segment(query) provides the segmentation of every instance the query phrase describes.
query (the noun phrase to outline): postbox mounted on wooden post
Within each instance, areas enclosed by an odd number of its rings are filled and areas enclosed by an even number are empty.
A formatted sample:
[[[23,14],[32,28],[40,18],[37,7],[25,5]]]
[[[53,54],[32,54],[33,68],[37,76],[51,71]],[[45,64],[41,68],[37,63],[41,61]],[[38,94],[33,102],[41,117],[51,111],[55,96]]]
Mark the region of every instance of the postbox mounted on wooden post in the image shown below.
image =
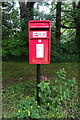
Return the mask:
[[[29,29],[28,27],[29,33],[29,63],[32,64],[50,64],[50,51],[51,37],[51,21],[49,20],[41,20],[43,21],[35,20],[30,20],[29,23]]]

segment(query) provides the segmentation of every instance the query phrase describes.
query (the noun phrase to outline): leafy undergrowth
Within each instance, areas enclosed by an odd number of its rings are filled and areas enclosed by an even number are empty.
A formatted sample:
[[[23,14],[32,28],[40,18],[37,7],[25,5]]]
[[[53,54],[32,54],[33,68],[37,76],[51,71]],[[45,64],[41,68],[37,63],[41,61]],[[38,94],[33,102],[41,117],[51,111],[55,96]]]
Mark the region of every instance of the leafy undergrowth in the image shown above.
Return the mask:
[[[28,63],[22,62],[18,63],[20,62],[3,62],[3,88],[4,86],[3,93],[3,117],[6,118],[11,118],[12,114],[17,109],[16,106],[21,102],[19,101],[24,101],[27,97],[28,96],[33,97],[30,99],[35,99],[36,97],[36,65],[29,65]],[[45,65],[41,65],[41,77],[42,75],[41,79],[44,81],[45,81],[45,77],[42,76],[46,76],[47,79],[46,79],[51,85],[52,86],[54,85],[54,81],[56,76],[55,73],[57,71],[60,69],[64,68],[67,73],[66,76],[66,78],[70,78],[74,77],[77,78],[77,82],[79,79],[79,64],[75,63],[54,63],[56,64]],[[51,115],[55,116],[53,115],[55,114],[50,113],[49,112],[48,116]],[[42,110],[41,112],[45,111],[45,108],[44,110],[42,106]],[[29,111],[25,111],[28,113],[29,113]],[[60,109],[62,109],[61,107]],[[34,101],[35,103],[35,100]]]
[[[19,101],[24,99],[25,97],[29,95],[30,96],[35,96],[35,89],[36,91],[35,87],[36,89],[35,83],[32,82],[34,81],[28,81],[27,83],[23,82],[18,82],[6,87],[6,89],[4,89],[3,94],[3,113],[5,118],[10,117],[11,113],[13,112],[15,107],[13,106],[16,106],[19,102]]]

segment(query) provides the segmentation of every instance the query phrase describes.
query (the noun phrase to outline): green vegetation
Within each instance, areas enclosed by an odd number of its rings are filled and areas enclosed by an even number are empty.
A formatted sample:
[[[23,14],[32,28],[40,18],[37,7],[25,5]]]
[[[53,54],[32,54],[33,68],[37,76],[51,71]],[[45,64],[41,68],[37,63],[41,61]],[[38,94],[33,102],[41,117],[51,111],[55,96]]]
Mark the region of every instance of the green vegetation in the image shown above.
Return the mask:
[[[79,81],[79,75],[78,77],[79,68],[78,70],[79,64],[77,63],[56,63],[48,65],[41,65],[41,76],[45,76],[47,77],[47,81],[42,79],[41,77],[41,81],[43,81],[39,86],[43,92],[40,92],[41,102],[42,105],[39,108],[35,101],[36,97],[36,65],[29,65],[28,63],[24,62],[3,62],[3,87],[4,85],[3,94],[3,117],[6,118],[13,118],[13,116],[18,117],[24,118],[24,115],[27,119],[28,116],[30,118],[28,115],[29,114],[31,115],[31,118],[35,118],[40,118],[40,116],[45,117],[44,114],[48,116],[45,116],[49,118],[54,117],[73,117],[71,118],[77,117],[78,115],[78,109],[76,103],[77,105],[78,99],[78,86],[77,82]],[[46,108],[46,105],[48,104],[50,105],[50,109],[49,112]],[[47,96],[48,93],[48,97],[44,99],[43,97],[46,96]],[[63,109],[64,109],[64,114],[62,115]],[[67,115],[65,115],[65,111],[67,111]],[[25,99],[29,96],[30,97],[29,99]],[[20,115],[20,111],[22,110],[22,112]],[[62,69],[63,67],[65,70],[65,71]],[[43,99],[44,100],[46,101],[44,103]],[[28,104],[27,106],[26,108],[26,104]],[[75,77],[76,79],[72,78]],[[55,107],[51,107],[54,106],[55,104]],[[54,73],[57,72],[57,74]],[[52,100],[53,98],[54,100],[54,101]],[[62,112],[60,112],[58,111],[62,111]],[[71,102],[68,101],[73,101]],[[61,106],[64,106],[64,108],[63,107]],[[53,108],[53,112],[52,110]],[[75,115],[76,112],[76,116]]]
[[[76,43],[74,43],[71,41],[72,42],[62,43],[57,47],[53,42],[52,46],[51,51],[52,49],[51,56],[51,62],[78,62],[79,60],[80,55],[78,53],[78,49],[76,45],[74,44]]]
[[[64,3],[64,2],[60,5],[59,6],[59,2],[48,3],[46,0],[40,3],[36,2],[35,2],[24,4],[26,3],[20,3],[20,7],[21,5],[24,6],[17,9],[14,3],[12,2],[3,2],[2,5],[2,10],[3,8],[2,15],[3,20],[2,25],[2,41],[3,47],[2,52],[3,60],[8,60],[13,59],[17,61],[17,59],[20,61],[27,58],[28,60],[28,21],[33,18],[30,17],[36,18],[34,19],[36,20],[51,20],[52,24],[51,29],[51,62],[76,62],[80,61],[79,46],[80,44],[78,38],[80,38],[80,33],[78,33],[80,28],[79,29],[80,23],[79,24],[80,18],[80,2],[76,3],[75,2],[75,7],[74,9],[72,3]],[[44,10],[41,12],[38,10],[43,6],[49,10],[50,10],[50,13],[46,13]],[[58,12],[57,9],[60,9],[61,7],[61,11],[60,13],[56,13]],[[36,4],[35,7],[34,9],[34,4]],[[57,34],[60,34],[59,37]],[[19,15],[19,11],[20,9],[20,13]],[[61,18],[61,19],[58,18],[62,17]],[[34,15],[33,13],[34,10]],[[51,9],[50,7],[51,5]],[[62,16],[61,14],[62,12]],[[58,26],[56,25],[58,24]],[[58,7],[60,8],[57,8]],[[57,22],[58,20],[58,23]],[[57,30],[57,33],[56,32]],[[57,38],[58,37],[60,38]]]

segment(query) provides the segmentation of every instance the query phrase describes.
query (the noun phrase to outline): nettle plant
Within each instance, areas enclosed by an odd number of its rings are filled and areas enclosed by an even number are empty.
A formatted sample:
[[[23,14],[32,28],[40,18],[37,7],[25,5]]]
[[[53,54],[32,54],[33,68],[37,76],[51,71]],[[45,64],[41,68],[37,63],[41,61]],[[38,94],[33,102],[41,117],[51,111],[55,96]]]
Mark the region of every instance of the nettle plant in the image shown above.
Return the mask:
[[[41,104],[45,104],[45,106],[47,102],[48,104],[52,99],[51,94],[51,90],[49,84],[50,86],[50,83],[44,82],[43,81],[38,85],[40,89],[39,92],[39,96],[41,99]]]
[[[50,84],[46,82],[41,81],[43,82],[39,84],[40,90],[40,91],[39,95],[41,99],[41,103],[42,105],[44,104],[48,110],[50,110],[53,114],[54,112],[54,116],[57,118],[75,118],[77,116],[78,108],[77,103],[78,105],[78,85],[76,79],[74,77],[71,79],[67,79],[66,76],[66,71],[63,69],[65,68],[61,69],[57,72],[56,73],[56,78],[54,80],[54,86],[50,86]]]
[[[57,111],[56,118],[57,116],[60,117],[64,117],[64,116],[66,117],[70,117],[75,118],[76,114],[77,116],[77,112],[78,108],[77,110],[78,96],[78,87],[76,79],[74,77],[71,79],[67,79],[66,77],[66,73],[64,69],[65,68],[61,69],[56,73],[57,76],[54,80],[54,85],[52,89],[53,89],[54,98],[53,101],[54,105],[56,108],[56,113]],[[62,113],[61,110],[64,111],[65,114],[63,116],[63,111]]]
[[[38,85],[39,87],[40,107],[37,103],[37,102],[34,97],[32,98],[27,97],[29,98],[27,98],[23,101],[21,101],[17,107],[15,114],[15,117],[20,118],[54,118],[52,117],[57,118],[76,118],[78,115],[78,87],[77,82],[75,78],[69,79],[66,78],[66,73],[64,69],[60,69],[57,73],[56,71],[56,78],[54,80],[54,84],[53,86],[48,83],[48,81],[43,81]]]

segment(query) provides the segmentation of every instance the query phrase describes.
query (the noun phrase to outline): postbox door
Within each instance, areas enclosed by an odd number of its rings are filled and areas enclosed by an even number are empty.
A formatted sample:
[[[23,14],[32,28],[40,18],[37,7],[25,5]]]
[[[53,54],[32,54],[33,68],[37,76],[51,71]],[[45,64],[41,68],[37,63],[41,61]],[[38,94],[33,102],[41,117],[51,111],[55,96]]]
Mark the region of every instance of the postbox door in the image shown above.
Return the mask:
[[[49,61],[49,55],[48,57],[49,53],[49,40],[47,39],[35,39],[37,40],[32,39],[31,41],[30,39],[30,63],[33,64],[47,64]]]

